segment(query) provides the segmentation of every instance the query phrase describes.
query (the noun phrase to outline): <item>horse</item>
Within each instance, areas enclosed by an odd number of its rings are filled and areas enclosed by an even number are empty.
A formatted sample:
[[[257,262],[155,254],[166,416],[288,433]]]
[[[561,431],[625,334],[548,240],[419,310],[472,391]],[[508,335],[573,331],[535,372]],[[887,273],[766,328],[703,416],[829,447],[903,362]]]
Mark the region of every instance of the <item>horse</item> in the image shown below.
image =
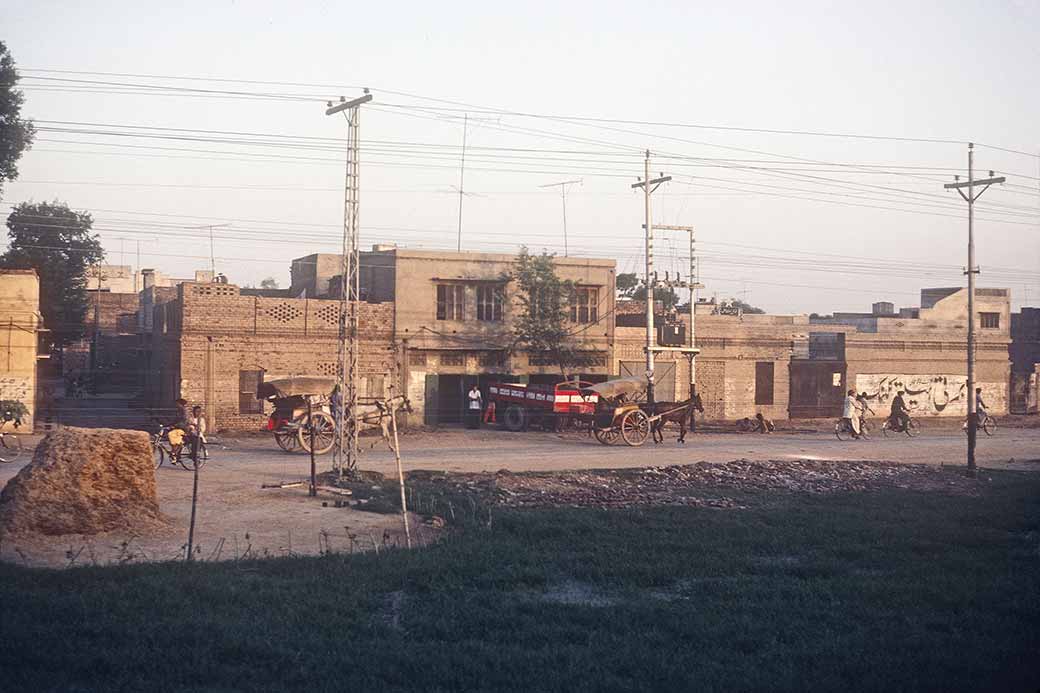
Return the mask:
[[[378,427],[384,440],[390,450],[394,451],[390,433],[390,427],[392,416],[396,417],[399,412],[409,413],[413,412],[408,398],[403,395],[396,395],[387,399],[369,404],[360,404],[355,411],[353,419],[357,422],[359,432],[364,430]],[[376,446],[374,441],[369,448]]]
[[[656,445],[664,441],[663,429],[664,425],[670,422],[679,424],[680,432],[678,439],[679,443],[684,444],[688,420],[691,432],[694,427],[694,411],[704,412],[703,405],[699,394],[695,394],[693,398],[678,402],[656,402],[652,405],[644,405],[647,414],[661,417],[651,425],[651,432]]]

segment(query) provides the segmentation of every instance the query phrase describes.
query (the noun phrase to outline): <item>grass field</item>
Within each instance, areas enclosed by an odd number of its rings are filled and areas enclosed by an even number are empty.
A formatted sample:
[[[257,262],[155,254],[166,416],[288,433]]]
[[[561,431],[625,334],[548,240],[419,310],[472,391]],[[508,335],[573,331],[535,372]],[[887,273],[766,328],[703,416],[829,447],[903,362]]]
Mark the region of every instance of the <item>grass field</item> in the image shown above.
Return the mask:
[[[977,496],[890,490],[834,495],[772,494],[746,498],[750,509],[532,510],[495,513],[492,529],[469,528],[422,551],[240,562],[136,565],[47,571],[0,565],[0,667],[3,690],[282,690],[289,688],[414,691],[481,690],[909,690],[1036,691],[1040,685],[1040,475],[988,472]]]

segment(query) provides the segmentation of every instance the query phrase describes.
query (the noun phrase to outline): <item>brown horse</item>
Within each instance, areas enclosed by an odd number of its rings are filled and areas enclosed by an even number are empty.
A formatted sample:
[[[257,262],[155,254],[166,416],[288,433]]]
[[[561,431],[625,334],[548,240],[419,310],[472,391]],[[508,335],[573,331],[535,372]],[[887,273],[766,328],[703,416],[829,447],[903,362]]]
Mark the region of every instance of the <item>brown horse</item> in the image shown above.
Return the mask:
[[[698,393],[693,398],[678,402],[656,402],[652,405],[643,405],[643,409],[651,416],[661,415],[659,419],[652,423],[651,432],[655,443],[660,443],[664,441],[663,428],[666,423],[678,423],[680,430],[678,442],[684,444],[688,421],[691,432],[694,427],[694,411],[704,412],[703,404]]]

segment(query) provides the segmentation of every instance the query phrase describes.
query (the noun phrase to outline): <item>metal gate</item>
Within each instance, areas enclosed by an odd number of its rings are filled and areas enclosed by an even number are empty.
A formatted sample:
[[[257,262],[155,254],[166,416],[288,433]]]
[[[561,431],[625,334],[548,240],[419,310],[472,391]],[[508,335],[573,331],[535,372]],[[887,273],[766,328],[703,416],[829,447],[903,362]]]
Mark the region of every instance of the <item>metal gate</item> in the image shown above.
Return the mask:
[[[842,361],[803,361],[793,360],[790,364],[790,387],[789,414],[790,418],[811,418],[840,416],[846,384],[846,363]]]

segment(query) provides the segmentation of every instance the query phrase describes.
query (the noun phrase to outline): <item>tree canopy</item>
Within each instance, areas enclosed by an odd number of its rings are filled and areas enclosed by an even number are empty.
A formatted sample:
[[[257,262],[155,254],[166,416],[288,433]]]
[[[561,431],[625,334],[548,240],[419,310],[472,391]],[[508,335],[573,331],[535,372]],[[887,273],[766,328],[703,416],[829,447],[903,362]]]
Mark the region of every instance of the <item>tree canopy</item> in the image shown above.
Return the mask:
[[[263,279],[260,283],[260,289],[278,289],[279,285],[278,281],[272,277],[268,277]]]
[[[50,330],[54,345],[60,347],[81,337],[84,332],[84,321],[88,305],[87,288],[87,269],[104,260],[104,252],[98,236],[91,231],[92,219],[90,213],[73,211],[64,202],[38,203],[25,202],[17,205],[7,219],[9,248],[0,258],[0,266],[7,268],[34,268],[40,278],[40,310],[44,319],[44,326]]]
[[[717,313],[723,315],[756,314],[765,314],[765,310],[751,305],[742,300],[735,298],[729,298],[720,300],[716,309]]]
[[[646,296],[645,282],[634,273],[622,273],[617,275],[615,284],[619,297],[639,301],[645,300]],[[654,287],[654,300],[662,303],[665,311],[675,307],[679,302],[679,296],[672,287]]]
[[[530,352],[545,354],[560,368],[562,374],[566,377],[567,369],[580,363],[581,359],[573,341],[567,318],[570,304],[575,288],[572,282],[560,279],[555,270],[554,255],[543,252],[539,255],[532,255],[526,247],[522,247],[513,266],[509,279],[516,282],[520,309],[519,314],[514,322],[514,335],[516,343]]]
[[[16,179],[18,175],[17,162],[24,150],[30,147],[35,133],[32,122],[20,117],[24,96],[22,92],[14,88],[20,80],[14,60],[4,43],[0,40],[0,198],[2,198],[4,182]]]

